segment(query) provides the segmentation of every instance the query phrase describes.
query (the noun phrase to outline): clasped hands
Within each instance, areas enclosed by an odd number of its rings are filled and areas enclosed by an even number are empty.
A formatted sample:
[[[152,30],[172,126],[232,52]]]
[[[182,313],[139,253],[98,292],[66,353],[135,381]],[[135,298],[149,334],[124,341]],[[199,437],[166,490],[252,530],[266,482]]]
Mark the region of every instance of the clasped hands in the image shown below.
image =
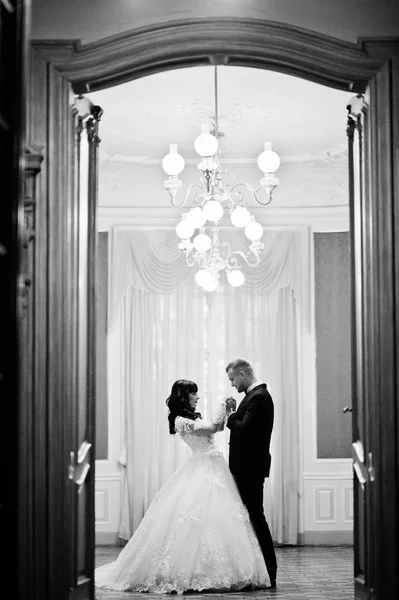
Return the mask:
[[[236,400],[232,397],[227,397],[225,398],[226,408],[227,412],[230,413],[236,409]]]

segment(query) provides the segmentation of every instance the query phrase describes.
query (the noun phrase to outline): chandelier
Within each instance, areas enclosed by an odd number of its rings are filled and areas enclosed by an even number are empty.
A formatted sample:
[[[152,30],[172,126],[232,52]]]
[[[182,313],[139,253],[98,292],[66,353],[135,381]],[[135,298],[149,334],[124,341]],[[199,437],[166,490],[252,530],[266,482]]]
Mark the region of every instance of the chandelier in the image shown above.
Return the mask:
[[[236,183],[234,175],[228,170],[222,169],[220,138],[224,135],[219,131],[218,114],[218,90],[217,67],[214,67],[214,79],[215,117],[212,130],[208,124],[201,125],[201,133],[194,142],[194,147],[201,160],[198,165],[200,173],[200,182],[188,186],[185,192],[182,191],[183,183],[178,177],[185,165],[183,157],[177,153],[177,144],[170,144],[170,152],[163,159],[162,166],[168,177],[164,184],[174,208],[181,208],[191,202],[190,210],[182,215],[182,220],[176,225],[176,232],[181,241],[178,247],[184,252],[186,265],[199,267],[194,279],[205,291],[212,292],[218,287],[221,272],[225,271],[229,283],[235,287],[242,286],[246,279],[241,267],[243,263],[255,267],[260,263],[260,253],[265,245],[260,241],[263,234],[263,227],[248,210],[246,199],[248,195],[260,206],[268,206],[272,201],[272,193],[280,182],[274,175],[280,163],[279,156],[272,150],[270,141],[264,144],[264,150],[257,159],[257,164],[263,173],[258,190],[245,182]],[[227,207],[233,225],[238,228],[244,228],[245,235],[251,243],[248,252],[233,250],[228,242],[221,242],[219,236],[219,224]]]

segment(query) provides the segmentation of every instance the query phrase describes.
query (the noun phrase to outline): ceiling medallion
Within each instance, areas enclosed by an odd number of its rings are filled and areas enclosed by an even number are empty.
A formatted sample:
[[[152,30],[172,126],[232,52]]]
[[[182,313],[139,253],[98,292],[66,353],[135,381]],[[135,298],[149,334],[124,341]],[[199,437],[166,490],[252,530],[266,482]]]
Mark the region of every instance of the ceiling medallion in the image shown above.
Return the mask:
[[[264,150],[257,159],[257,164],[263,173],[258,190],[245,182],[236,183],[233,174],[227,170],[222,170],[220,162],[221,153],[220,138],[224,135],[219,131],[218,114],[218,90],[217,67],[215,66],[214,77],[215,117],[212,132],[209,125],[202,125],[201,133],[194,142],[194,147],[201,159],[198,168],[200,172],[200,183],[189,185],[184,193],[182,189],[183,183],[178,177],[185,165],[183,157],[177,153],[177,144],[170,144],[170,153],[163,158],[162,166],[168,177],[164,184],[174,208],[180,208],[186,205],[192,198],[190,210],[182,215],[182,220],[176,225],[176,232],[181,241],[178,246],[184,253],[187,266],[198,266],[195,281],[207,291],[211,292],[217,289],[221,272],[225,271],[229,283],[236,288],[245,282],[245,276],[242,270],[242,261],[251,266],[257,266],[260,261],[260,253],[265,245],[260,241],[263,234],[263,228],[249,212],[244,193],[248,193],[259,206],[268,206],[272,201],[272,194],[280,181],[273,175],[280,164],[280,158],[271,148],[271,143],[266,141]],[[251,242],[248,253],[232,249],[228,242],[221,242],[219,238],[219,224],[224,214],[224,206],[228,208],[232,224],[238,228],[244,228],[245,235]],[[196,233],[193,242],[190,238]]]

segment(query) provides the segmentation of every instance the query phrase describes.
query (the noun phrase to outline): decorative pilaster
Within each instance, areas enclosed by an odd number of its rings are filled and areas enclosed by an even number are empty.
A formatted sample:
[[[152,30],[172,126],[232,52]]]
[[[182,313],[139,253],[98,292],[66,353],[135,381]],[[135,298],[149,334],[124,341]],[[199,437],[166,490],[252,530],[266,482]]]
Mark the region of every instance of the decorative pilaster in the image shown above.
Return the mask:
[[[41,169],[41,164],[43,160],[43,155],[39,152],[28,148],[25,152],[25,174],[23,200],[22,214],[20,216],[19,230],[20,242],[20,267],[19,284],[20,306],[20,316],[25,319],[29,304],[29,291],[32,287],[34,279],[34,261],[35,249],[34,245],[35,233],[36,206],[37,202],[36,195],[36,177]]]

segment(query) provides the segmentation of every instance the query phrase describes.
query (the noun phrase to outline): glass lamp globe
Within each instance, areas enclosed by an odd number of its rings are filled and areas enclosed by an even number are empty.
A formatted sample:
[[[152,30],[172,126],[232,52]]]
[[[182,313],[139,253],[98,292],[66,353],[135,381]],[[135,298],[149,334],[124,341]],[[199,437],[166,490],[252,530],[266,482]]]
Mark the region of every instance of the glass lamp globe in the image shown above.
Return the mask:
[[[251,221],[251,216],[247,208],[243,206],[238,206],[231,212],[231,221],[235,227],[244,227]]]
[[[271,173],[275,172],[278,168],[280,164],[280,159],[278,155],[271,149],[271,142],[265,142],[265,148],[264,152],[260,154],[257,160],[258,166],[263,173]]]
[[[203,285],[204,290],[208,292],[212,292],[216,290],[218,286],[219,283],[217,278],[216,278],[211,275],[211,280],[208,281],[204,284]]]
[[[198,285],[202,287],[203,287],[208,284],[212,285],[213,279],[213,278],[211,274],[208,270],[204,269],[199,269],[196,274],[195,276],[195,280]]]
[[[256,222],[254,217],[252,217],[250,222],[245,228],[245,233],[246,237],[252,241],[256,241],[260,239],[262,236],[264,231],[262,225]]]
[[[206,223],[206,217],[203,211],[199,206],[192,208],[189,212],[187,216],[188,221],[192,224],[195,229],[200,228]]]
[[[207,219],[212,222],[218,222],[222,217],[224,212],[223,207],[220,203],[214,200],[208,200],[204,206],[203,211]]]
[[[245,276],[241,270],[239,269],[234,269],[227,274],[227,278],[230,284],[234,287],[239,287],[244,284],[245,280]]]
[[[209,133],[209,125],[201,125],[201,133],[196,139],[194,143],[194,147],[197,153],[202,157],[208,157],[212,156],[217,152],[218,146],[218,141],[216,137]]]
[[[182,215],[182,219],[176,226],[176,235],[182,239],[188,239],[192,236],[194,232],[194,228],[187,218],[187,213],[186,213]]]
[[[167,175],[172,176],[176,176],[180,174],[183,170],[185,165],[183,157],[177,153],[177,144],[170,144],[170,153],[165,156],[162,162],[162,166]]]
[[[193,241],[194,248],[195,248],[198,252],[203,253],[207,252],[210,248],[212,244],[211,238],[208,235],[201,233],[195,237]]]

